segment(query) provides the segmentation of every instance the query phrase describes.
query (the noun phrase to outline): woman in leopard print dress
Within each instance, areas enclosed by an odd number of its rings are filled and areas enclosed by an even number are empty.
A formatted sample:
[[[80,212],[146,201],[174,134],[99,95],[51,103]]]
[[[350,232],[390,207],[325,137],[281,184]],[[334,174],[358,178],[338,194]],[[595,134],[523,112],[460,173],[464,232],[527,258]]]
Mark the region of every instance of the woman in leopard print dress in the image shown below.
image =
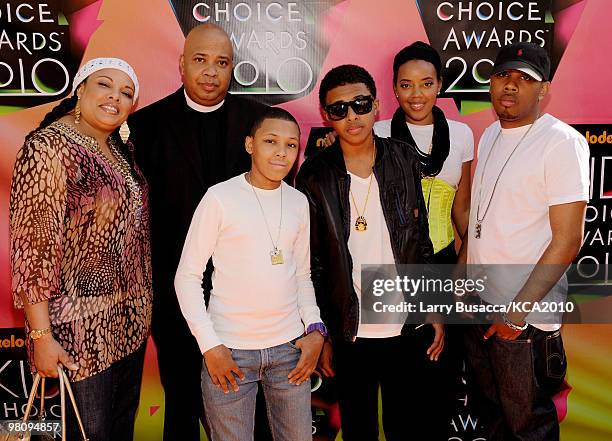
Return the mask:
[[[138,81],[132,68],[123,60],[106,58],[89,61],[77,74],[73,86],[75,93],[50,112],[38,128],[28,135],[16,158],[10,197],[10,217],[12,289],[15,306],[25,311],[31,369],[44,376],[57,377],[57,364],[63,365],[71,378],[78,406],[90,440],[131,440],[139,396],[146,341],[150,329],[152,297],[147,190],[146,182],[133,160],[131,146],[120,139],[119,128],[126,120],[138,95]],[[75,433],[76,425],[72,422],[67,431]]]

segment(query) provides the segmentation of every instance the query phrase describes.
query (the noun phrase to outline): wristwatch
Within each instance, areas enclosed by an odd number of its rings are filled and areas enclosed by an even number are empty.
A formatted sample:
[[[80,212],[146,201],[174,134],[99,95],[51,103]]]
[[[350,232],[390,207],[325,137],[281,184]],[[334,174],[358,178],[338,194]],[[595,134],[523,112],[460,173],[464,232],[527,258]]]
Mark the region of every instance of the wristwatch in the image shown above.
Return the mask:
[[[29,335],[30,338],[35,341],[52,332],[50,327],[47,328],[41,329],[34,329],[30,330]]]
[[[329,337],[328,336],[328,332],[326,327],[323,322],[318,322],[309,325],[306,330],[306,335],[310,334],[312,332],[317,331],[325,338]]]

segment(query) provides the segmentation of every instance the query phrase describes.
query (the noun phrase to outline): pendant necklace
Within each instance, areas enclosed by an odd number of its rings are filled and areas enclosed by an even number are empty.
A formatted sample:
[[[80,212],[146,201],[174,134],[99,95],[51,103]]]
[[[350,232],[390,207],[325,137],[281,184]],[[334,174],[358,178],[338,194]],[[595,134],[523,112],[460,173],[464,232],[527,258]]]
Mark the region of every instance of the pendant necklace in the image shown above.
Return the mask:
[[[273,248],[270,252],[271,264],[276,265],[283,264],[284,262],[282,251],[278,246],[279,244],[280,234],[282,225],[283,211],[282,183],[281,181],[280,190],[280,217],[276,242],[273,240],[263,207],[258,197],[256,190],[252,183],[251,178],[251,174],[249,171],[246,175],[248,181],[252,189],[261,211],[266,227]]]
[[[502,132],[501,126],[500,129],[485,160],[480,179],[480,184],[476,214],[475,232],[474,236],[476,239],[480,239],[482,234],[482,225],[490,206],[499,181],[510,159],[523,141],[531,131],[540,117],[539,113],[538,115],[532,124],[520,139],[505,161],[494,183],[491,194],[481,218],[480,214],[482,198],[483,180],[488,162]]]
[[[367,222],[365,218],[365,213],[368,201],[373,178],[374,176],[374,166],[376,155],[376,147],[374,143],[373,148],[373,152],[371,168],[372,170],[369,181],[368,188],[362,212],[360,213],[352,191],[350,188],[349,191],[357,214],[357,218],[354,225],[357,232],[363,232],[367,230]]]

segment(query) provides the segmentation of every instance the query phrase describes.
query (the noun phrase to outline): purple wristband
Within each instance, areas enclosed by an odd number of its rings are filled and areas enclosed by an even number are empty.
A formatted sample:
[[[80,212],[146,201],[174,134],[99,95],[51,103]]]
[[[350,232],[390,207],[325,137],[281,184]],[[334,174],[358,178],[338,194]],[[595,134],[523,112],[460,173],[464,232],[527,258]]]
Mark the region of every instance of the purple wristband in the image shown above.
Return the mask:
[[[309,325],[306,330],[306,335],[310,334],[312,332],[317,331],[325,338],[329,337],[328,336],[328,332],[326,327],[323,322],[318,322]]]

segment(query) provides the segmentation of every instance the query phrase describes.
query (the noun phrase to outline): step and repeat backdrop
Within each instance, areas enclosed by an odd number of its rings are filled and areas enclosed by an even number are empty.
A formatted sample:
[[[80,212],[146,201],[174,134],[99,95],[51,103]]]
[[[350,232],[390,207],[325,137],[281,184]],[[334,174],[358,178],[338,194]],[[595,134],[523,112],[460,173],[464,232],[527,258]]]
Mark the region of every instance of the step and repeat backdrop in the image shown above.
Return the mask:
[[[13,161],[24,137],[58,101],[69,95],[73,76],[83,61],[100,56],[116,56],[126,59],[136,68],[141,86],[138,108],[144,107],[175,91],[181,84],[177,65],[186,33],[199,23],[216,23],[226,30],[235,48],[235,64],[230,92],[288,109],[299,119],[303,131],[302,148],[316,149],[323,124],[317,97],[318,85],[324,73],[336,65],[350,63],[364,66],[375,77],[381,102],[380,119],[390,118],[397,105],[392,92],[392,58],[399,49],[416,40],[429,41],[441,54],[444,67],[444,85],[438,103],[448,117],[470,124],[477,141],[484,129],[496,119],[488,99],[488,76],[499,47],[517,41],[534,41],[550,51],[553,74],[551,92],[543,104],[544,110],[571,124],[585,136],[591,148],[591,200],[588,208],[584,245],[576,263],[605,268],[609,264],[612,241],[612,91],[612,31],[609,22],[612,6],[607,0],[469,1],[405,0],[202,1],[188,0],[97,0],[36,1],[0,0],[0,245],[0,420],[21,418],[32,380],[25,359],[22,312],[12,309],[8,255],[8,202]],[[566,388],[555,398],[564,441],[607,441],[612,439],[612,325],[567,325],[563,331],[569,363]],[[160,440],[163,417],[163,391],[159,383],[153,342],[147,350],[144,382],[136,430],[136,440]],[[319,440],[335,440],[340,423],[331,382],[314,378],[313,383],[313,431]],[[456,412],[449,424],[449,441],[481,441],[479,416],[473,412],[468,378],[462,375],[457,378]],[[612,287],[606,270],[595,293],[582,291],[577,301],[583,310],[595,313],[609,304],[606,296]],[[50,391],[51,415],[59,410]],[[419,404],[406,397],[406,411]]]

